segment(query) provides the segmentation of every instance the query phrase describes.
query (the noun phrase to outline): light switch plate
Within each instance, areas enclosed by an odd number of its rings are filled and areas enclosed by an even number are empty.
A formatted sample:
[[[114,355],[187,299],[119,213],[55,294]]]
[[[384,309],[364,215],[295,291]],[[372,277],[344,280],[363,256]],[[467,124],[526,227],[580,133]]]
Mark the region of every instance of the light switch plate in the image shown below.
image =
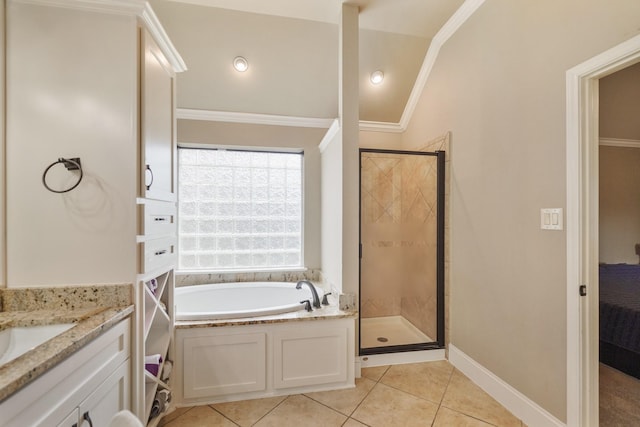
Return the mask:
[[[563,208],[541,208],[541,229],[550,230],[563,230]]]

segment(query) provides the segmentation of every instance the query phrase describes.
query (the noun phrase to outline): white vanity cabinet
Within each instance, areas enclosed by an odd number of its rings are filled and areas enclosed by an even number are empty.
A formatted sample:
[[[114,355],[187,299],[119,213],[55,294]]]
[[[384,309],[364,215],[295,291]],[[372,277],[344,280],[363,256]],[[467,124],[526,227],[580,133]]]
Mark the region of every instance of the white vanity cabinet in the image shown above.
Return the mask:
[[[125,319],[95,339],[36,380],[19,391],[0,404],[0,427],[49,427],[53,426],[68,427],[87,427],[91,424],[95,427],[108,427],[111,419],[118,411],[130,408],[130,319]]]
[[[163,200],[172,202],[176,200],[176,183],[175,174],[176,170],[175,123],[175,72],[157,44],[147,31],[143,31],[141,43],[141,129],[142,157],[141,168],[144,172],[143,183],[141,190],[141,196],[150,199]]]

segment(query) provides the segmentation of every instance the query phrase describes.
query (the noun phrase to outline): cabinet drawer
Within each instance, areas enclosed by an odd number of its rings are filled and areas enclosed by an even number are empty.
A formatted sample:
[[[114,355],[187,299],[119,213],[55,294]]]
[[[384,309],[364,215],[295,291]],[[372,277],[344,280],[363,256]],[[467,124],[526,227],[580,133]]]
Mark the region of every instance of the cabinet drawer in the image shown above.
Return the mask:
[[[176,236],[176,214],[177,210],[175,204],[171,203],[145,200],[144,204],[140,204],[141,225],[140,230],[140,234],[147,237],[158,236]]]
[[[156,239],[140,243],[141,257],[141,274],[145,274],[160,268],[171,266],[175,263],[176,253],[176,239],[172,237],[168,238]]]

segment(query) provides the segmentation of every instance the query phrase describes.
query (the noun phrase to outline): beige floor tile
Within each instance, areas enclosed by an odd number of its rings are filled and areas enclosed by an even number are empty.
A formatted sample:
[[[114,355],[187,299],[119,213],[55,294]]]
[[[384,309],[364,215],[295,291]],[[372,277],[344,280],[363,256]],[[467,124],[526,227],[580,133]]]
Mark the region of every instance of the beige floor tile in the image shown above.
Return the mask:
[[[372,380],[377,382],[385,374],[389,367],[389,365],[385,365],[387,366],[383,366],[364,368],[361,369],[361,376]]]
[[[403,392],[387,386],[379,382],[352,415],[353,418],[369,426],[376,427],[392,427],[396,426],[409,427],[419,427],[430,426],[436,414],[438,408],[437,404],[428,401]]]
[[[490,427],[491,425],[479,420],[444,407],[439,408],[433,427]]]
[[[363,400],[375,385],[375,381],[365,378],[359,378],[355,380],[356,386],[355,388],[340,390],[321,392],[307,393],[306,396],[342,413],[349,416]]]
[[[216,410],[228,418],[241,426],[251,426],[273,409],[284,400],[286,396],[266,398],[224,403],[210,405]]]
[[[636,426],[640,425],[640,380],[625,374],[604,364],[600,364],[599,373],[600,388],[599,392],[600,400],[600,427],[625,426]]]
[[[341,426],[346,421],[347,417],[303,395],[294,395],[289,397],[276,408],[255,424],[256,427],[324,427]]]
[[[380,380],[382,383],[419,397],[426,399],[439,404],[443,396],[450,378],[453,367],[446,361],[431,362],[397,365],[391,366]]]
[[[352,418],[349,418],[347,421],[342,427],[367,427],[367,426]]]
[[[161,420],[158,425],[159,427],[163,427],[170,422],[175,419],[182,415],[191,409],[193,408],[191,407],[185,407],[181,408],[177,408],[172,412],[164,416]]]
[[[458,370],[454,370],[448,387],[442,402],[442,406],[462,413],[481,420],[499,427],[521,427],[521,421],[508,411]]]
[[[165,425],[167,427],[236,427],[238,426],[208,406],[197,406],[199,407],[194,407],[182,415]]]

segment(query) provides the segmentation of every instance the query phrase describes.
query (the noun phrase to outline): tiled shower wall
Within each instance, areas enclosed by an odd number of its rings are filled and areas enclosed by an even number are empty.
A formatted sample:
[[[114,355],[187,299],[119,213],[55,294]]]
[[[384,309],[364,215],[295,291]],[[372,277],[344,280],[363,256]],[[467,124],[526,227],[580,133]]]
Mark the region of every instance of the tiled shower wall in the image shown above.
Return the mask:
[[[428,336],[435,340],[437,335],[436,298],[437,190],[437,160],[436,156],[396,155],[377,153],[363,153],[362,164],[362,242],[363,246],[361,304],[361,314],[363,318],[401,315]],[[443,150],[449,139],[445,137],[437,140],[438,144],[431,144],[425,151]]]

